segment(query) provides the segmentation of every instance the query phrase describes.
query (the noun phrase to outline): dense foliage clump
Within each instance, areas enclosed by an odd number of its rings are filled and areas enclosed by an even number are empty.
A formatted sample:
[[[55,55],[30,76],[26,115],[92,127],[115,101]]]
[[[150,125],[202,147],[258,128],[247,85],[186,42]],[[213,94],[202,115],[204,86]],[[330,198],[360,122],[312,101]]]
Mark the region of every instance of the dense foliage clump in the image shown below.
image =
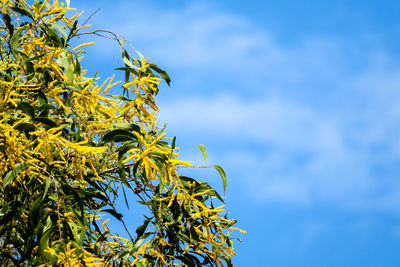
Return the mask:
[[[139,53],[137,58],[132,58],[120,42],[124,65],[120,68],[125,74],[125,80],[114,82],[113,76],[98,85],[96,77],[88,77],[80,64],[86,43],[71,48],[70,41],[79,37],[86,26],[78,23],[79,14],[68,16],[75,11],[68,7],[69,2],[50,1],[0,0],[3,25],[0,29],[0,265],[56,265],[83,266],[122,265],[131,264],[135,266],[199,265],[231,266],[231,259],[234,254],[230,233],[236,221],[227,218],[220,195],[205,182],[177,174],[177,168],[184,166],[190,166],[190,162],[178,160],[175,138],[167,138],[165,132],[157,123],[158,108],[154,100],[161,77],[169,84],[168,74]],[[149,210],[134,235],[130,233],[116,204],[121,195],[128,205],[132,197]],[[127,230],[126,238],[114,234],[107,226],[107,216],[114,216]],[[120,82],[124,91],[121,96],[110,95],[110,89]],[[214,165],[222,176],[225,189],[226,179],[223,170]]]

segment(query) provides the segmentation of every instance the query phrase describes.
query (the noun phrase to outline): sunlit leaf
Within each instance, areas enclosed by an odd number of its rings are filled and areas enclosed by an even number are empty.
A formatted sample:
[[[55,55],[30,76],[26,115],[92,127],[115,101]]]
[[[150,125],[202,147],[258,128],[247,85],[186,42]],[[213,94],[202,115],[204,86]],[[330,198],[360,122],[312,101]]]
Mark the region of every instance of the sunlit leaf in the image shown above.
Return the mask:
[[[221,167],[217,165],[212,165],[212,167],[213,167],[217,170],[220,175],[223,182],[224,193],[226,191],[227,181],[226,175],[225,172],[222,167]]]
[[[203,156],[204,163],[206,162],[207,156],[207,152],[205,146],[203,144],[199,144],[198,147],[200,150]]]
[[[3,179],[3,188],[4,188],[8,185],[16,178],[19,173],[27,169],[31,166],[33,166],[29,163],[16,163],[14,169],[10,171],[9,171]]]
[[[131,251],[132,252],[133,252],[137,251],[146,239],[147,237],[151,235],[151,233],[147,233],[143,234],[140,238],[138,238],[133,247]]]

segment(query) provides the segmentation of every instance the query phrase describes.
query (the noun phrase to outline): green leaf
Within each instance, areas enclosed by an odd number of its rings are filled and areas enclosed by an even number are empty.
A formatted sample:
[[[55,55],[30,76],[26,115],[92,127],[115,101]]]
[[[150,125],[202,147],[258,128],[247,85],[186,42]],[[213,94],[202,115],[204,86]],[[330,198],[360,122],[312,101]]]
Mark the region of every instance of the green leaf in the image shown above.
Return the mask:
[[[14,26],[12,25],[10,16],[7,14],[2,14],[2,16],[3,20],[6,25],[6,26],[8,29],[11,37],[13,35],[14,31]]]
[[[103,201],[103,202],[107,202],[108,200],[108,198],[106,197],[104,192],[98,191],[97,192],[94,196],[95,197]]]
[[[34,119],[35,122],[39,122],[49,127],[50,128],[56,127],[58,125],[55,122],[48,118],[44,117],[38,117]]]
[[[46,95],[42,90],[39,90],[37,91],[38,101],[41,105],[48,104],[48,99]]]
[[[218,165],[212,165],[212,167],[214,167],[219,173],[222,179],[223,183],[224,193],[226,192],[227,180],[225,172],[222,167],[221,167]]]
[[[42,236],[39,243],[39,250],[43,253],[48,246],[51,233],[51,228],[49,227]],[[48,219],[50,218],[49,216]]]
[[[27,55],[21,51],[18,51],[18,53],[22,56],[23,60],[22,64],[25,65],[27,78],[29,80],[33,78],[35,73],[35,71],[33,63],[32,64],[31,60],[28,55]]]
[[[23,30],[24,29],[17,29],[19,30],[15,31],[10,40],[10,46],[11,50],[15,53],[18,51],[19,43],[19,42],[21,38],[21,34]]]
[[[21,101],[21,102],[18,103],[18,109],[25,113],[26,114],[27,114],[33,118],[35,117],[35,111],[30,103]]]
[[[200,150],[203,156],[204,161],[204,165],[205,164],[207,157],[207,152],[205,146],[203,144],[199,144],[198,147]]]
[[[74,74],[79,75],[81,74],[81,66],[79,60],[76,60],[75,64],[74,73]]]
[[[139,55],[141,66],[144,66],[146,59],[145,58],[139,51],[135,50],[135,52]]]
[[[170,210],[173,216],[174,221],[175,220],[178,220],[181,215],[182,215],[180,206],[177,200],[177,196],[175,195],[172,203],[170,207]]]
[[[121,170],[120,174],[121,174],[120,176],[121,182],[129,188],[131,188],[131,187],[128,181],[126,176],[126,172],[123,166],[122,165],[122,169],[120,165]]]
[[[191,244],[192,243],[189,237],[184,234],[181,232],[180,231],[177,235],[178,238],[188,244]]]
[[[140,127],[138,125],[131,123],[113,123],[112,125],[117,128],[127,130],[134,131],[140,133]]]
[[[69,33],[67,40],[67,42],[71,39],[75,32],[77,28],[77,25],[78,21],[76,19]]]
[[[149,219],[146,219],[145,222],[136,229],[137,238],[135,239],[138,239],[143,236],[144,233],[150,221]]]
[[[25,170],[32,166],[30,163],[17,163],[12,171],[8,172],[6,176],[3,179],[3,188],[4,188],[14,180],[20,172]]]
[[[132,174],[133,174],[136,179],[137,177],[137,176],[140,171],[139,166],[141,165],[142,161],[142,159],[141,159],[137,161],[134,165],[132,169]]]
[[[131,252],[132,253],[137,251],[146,239],[151,233],[146,233],[138,239],[137,240],[135,243],[135,244],[132,249]]]
[[[134,69],[130,67],[120,67],[118,68],[113,69],[116,70],[120,70],[130,73],[132,73],[137,76],[138,74],[138,72]]]
[[[176,144],[176,137],[175,135],[172,141],[171,148],[172,152],[175,148]]]
[[[42,31],[45,33],[48,38],[48,40],[47,38],[48,44],[52,45],[56,47],[61,47],[63,46],[63,42],[59,36],[57,31],[54,29],[46,25],[41,27]]]
[[[18,13],[23,16],[26,16],[32,19],[33,19],[33,17],[30,11],[26,8],[22,6],[15,6],[11,7],[12,10]]]
[[[68,78],[68,82],[72,82],[73,78],[73,71],[71,68],[71,57],[65,52],[63,52],[57,59],[56,61],[58,65],[60,65],[64,70]]]
[[[122,214],[117,212],[113,209],[105,209],[103,210],[102,211],[102,212],[106,212],[110,214],[120,221],[121,221],[123,216]]]
[[[67,38],[68,38],[64,27],[60,26],[62,25],[55,24],[54,27],[56,27],[60,32],[63,37],[64,45],[65,46],[67,42]]]
[[[121,158],[122,158],[122,157],[125,153],[131,149],[136,148],[138,147],[134,144],[125,144],[121,146],[115,151],[118,152],[118,157]]]
[[[50,186],[50,177],[47,176],[46,179],[46,183],[44,192],[42,198],[42,200],[46,197],[48,190]]]
[[[35,71],[33,63],[29,61],[28,60],[25,64],[27,73],[27,77],[29,81],[30,80],[34,77]]]
[[[121,162],[126,158],[124,157],[120,157],[118,158],[119,172],[119,176],[121,180],[121,182],[128,186],[129,188],[130,186],[127,180],[127,176],[126,172],[127,172],[125,168],[124,163]]]
[[[131,136],[123,135],[115,135],[114,138],[114,140],[112,141],[117,142],[121,142],[128,141],[132,140],[132,137]]]
[[[169,86],[170,86],[170,82],[171,82],[170,78],[168,74],[165,70],[160,69],[156,64],[151,63],[150,66],[151,70],[152,69],[161,75],[161,76],[165,81],[168,85]]]
[[[211,189],[207,195],[212,196],[210,197],[215,197],[219,200],[224,203],[224,201],[220,195],[219,196],[218,192],[213,189]]]
[[[124,187],[122,187],[124,197],[125,203],[126,204],[128,211],[130,209],[129,205],[125,191]]]
[[[130,137],[131,140],[136,139],[137,139],[135,135],[132,133],[126,130],[122,129],[115,129],[105,134],[102,139],[103,142],[107,142],[116,141],[114,140],[116,136],[125,136]]]
[[[234,266],[232,262],[231,258],[227,257],[224,257],[225,262],[227,263],[227,267],[233,267]]]
[[[122,55],[123,60],[126,65],[132,69],[136,68],[132,62],[130,61],[128,52],[125,49]]]

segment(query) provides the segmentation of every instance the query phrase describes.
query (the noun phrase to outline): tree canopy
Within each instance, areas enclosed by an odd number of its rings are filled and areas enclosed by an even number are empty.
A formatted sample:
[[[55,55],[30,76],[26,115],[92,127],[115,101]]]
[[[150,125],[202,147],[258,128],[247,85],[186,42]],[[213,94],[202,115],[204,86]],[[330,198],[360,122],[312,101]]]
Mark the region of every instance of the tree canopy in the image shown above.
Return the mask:
[[[0,265],[32,266],[43,265],[98,266],[106,265],[161,266],[177,265],[200,266],[205,265],[232,266],[233,239],[230,235],[236,222],[228,217],[224,209],[223,198],[206,182],[182,175],[179,168],[192,166],[190,162],[179,160],[174,138],[168,138],[157,120],[158,109],[155,98],[159,90],[159,83],[163,80],[169,85],[171,80],[166,72],[132,48],[127,49],[118,35],[106,31],[121,47],[123,66],[117,69],[125,74],[124,81],[115,81],[114,75],[102,81],[97,77],[87,77],[87,71],[81,65],[85,47],[94,43],[84,43],[72,48],[71,41],[85,34],[86,25],[80,21],[81,14],[69,7],[69,1],[50,1],[1,0],[0,5],[3,25],[0,30]],[[118,209],[118,203],[132,203],[132,199],[146,208],[142,224],[132,229],[124,223],[124,215]],[[126,234],[120,237],[107,225],[110,216],[119,221],[126,230]],[[221,176],[225,191],[226,179],[223,168],[213,165]],[[204,147],[200,146],[202,153],[207,156]],[[111,94],[120,91],[121,95]]]

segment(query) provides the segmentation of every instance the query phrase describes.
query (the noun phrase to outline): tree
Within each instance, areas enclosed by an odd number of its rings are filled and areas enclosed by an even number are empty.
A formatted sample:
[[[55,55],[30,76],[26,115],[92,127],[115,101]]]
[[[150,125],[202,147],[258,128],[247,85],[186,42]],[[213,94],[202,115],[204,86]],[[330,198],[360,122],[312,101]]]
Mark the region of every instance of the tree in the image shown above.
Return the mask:
[[[21,266],[42,265],[108,265],[161,266],[178,264],[191,266],[232,264],[231,259],[234,254],[231,232],[236,221],[228,218],[222,204],[223,199],[208,183],[178,174],[178,168],[191,167],[190,162],[179,160],[174,138],[167,138],[163,128],[158,125],[156,117],[158,110],[154,97],[158,94],[161,77],[169,86],[170,78],[166,72],[138,53],[138,58],[131,57],[118,35],[105,31],[95,31],[91,34],[107,34],[116,39],[121,47],[124,66],[117,70],[125,72],[125,80],[114,82],[114,75],[98,85],[99,77],[87,77],[80,64],[87,43],[71,48],[70,41],[90,32],[83,32],[86,25],[78,23],[79,13],[70,17],[69,2],[35,0],[33,4],[23,0],[6,0],[0,2],[3,25],[0,30],[0,183],[0,264]],[[129,195],[148,210],[134,235],[126,225],[116,204],[124,200],[129,209]],[[117,235],[108,228],[106,217],[114,216],[126,229],[128,239]],[[108,92],[118,84],[122,84],[123,94],[117,97]],[[226,177],[222,167],[213,165],[222,176],[225,191]],[[205,157],[205,147],[200,146]]]

